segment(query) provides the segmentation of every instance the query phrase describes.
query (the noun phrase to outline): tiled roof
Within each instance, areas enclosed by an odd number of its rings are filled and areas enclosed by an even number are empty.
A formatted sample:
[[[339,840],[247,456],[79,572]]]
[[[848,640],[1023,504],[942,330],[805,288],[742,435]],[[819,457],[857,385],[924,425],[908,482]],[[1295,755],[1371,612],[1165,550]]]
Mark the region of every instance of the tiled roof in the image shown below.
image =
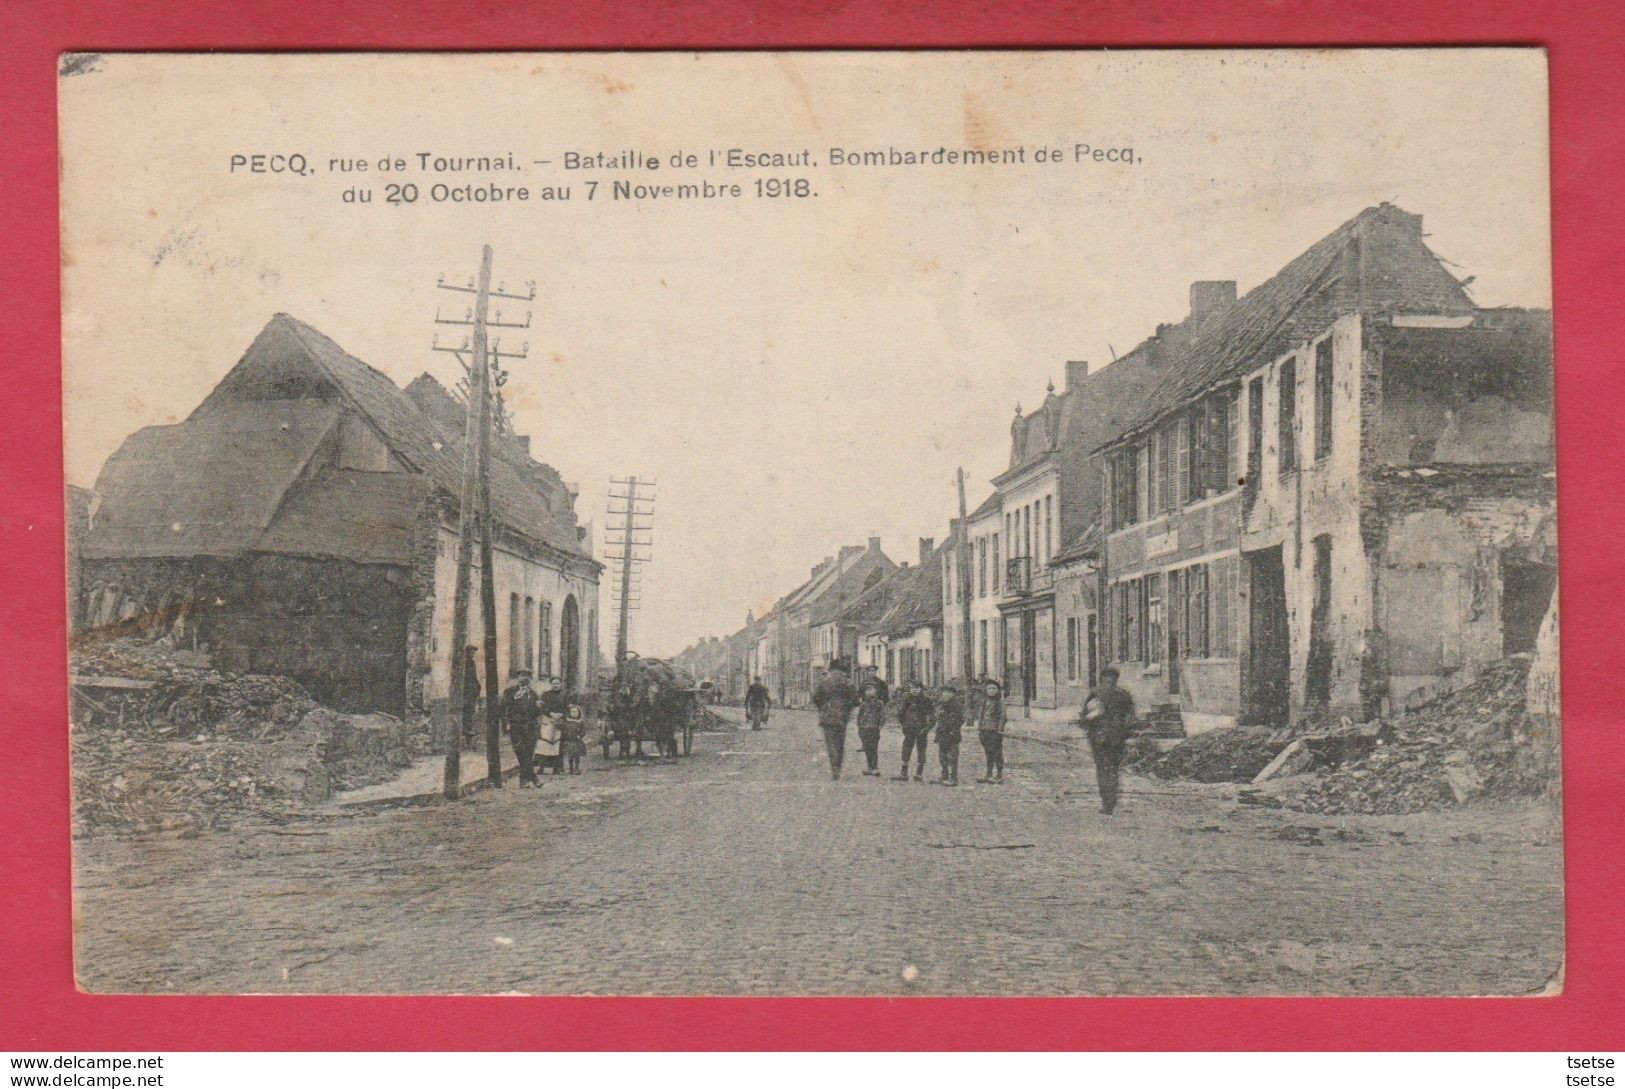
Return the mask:
[[[947,545],[938,547],[926,562],[899,572],[899,577],[908,576],[897,588],[893,602],[873,629],[887,636],[907,634],[923,626],[942,622],[942,557]]]
[[[1273,359],[1295,344],[1323,330],[1333,316],[1357,307],[1425,313],[1465,313],[1474,310],[1470,298],[1421,239],[1421,218],[1387,203],[1367,208],[1334,230],[1234,303],[1191,325],[1185,345],[1177,349],[1167,371],[1126,425],[1097,444],[1106,445],[1154,423],[1162,414]]]
[[[341,415],[340,407],[328,402],[301,399],[230,404],[178,424],[145,428],[131,435],[104,464],[95,488],[102,499],[85,546],[85,556],[92,558],[226,555],[255,546],[271,523],[283,501]]]

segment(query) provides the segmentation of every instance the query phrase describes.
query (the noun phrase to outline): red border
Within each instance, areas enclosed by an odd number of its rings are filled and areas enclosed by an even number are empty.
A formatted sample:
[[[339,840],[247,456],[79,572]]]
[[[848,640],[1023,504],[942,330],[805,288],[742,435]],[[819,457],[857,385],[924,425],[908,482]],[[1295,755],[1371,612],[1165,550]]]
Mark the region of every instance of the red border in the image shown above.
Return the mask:
[[[612,1048],[1554,1049],[1625,1049],[1625,915],[1618,906],[1625,870],[1619,837],[1625,789],[1625,730],[1611,711],[1624,705],[1612,603],[1625,597],[1625,568],[1608,532],[1625,514],[1616,418],[1625,399],[1618,357],[1618,278],[1625,227],[1625,82],[1619,75],[1625,24],[1620,3],[1540,5],[1521,0],[1314,0],[1284,5],[1217,5],[1205,0],[1113,0],[1075,8],[1051,2],[900,6],[892,12],[866,3],[678,4],[473,4],[463,0],[291,0],[255,6],[220,0],[125,2],[14,0],[0,7],[1,192],[11,244],[0,264],[0,299],[5,299],[7,424],[0,431],[0,708],[9,756],[0,797],[0,1048],[37,1050]],[[55,107],[55,59],[61,50],[784,47],[1390,44],[1544,44],[1550,55],[1565,688],[1568,962],[1565,993],[1546,1000],[1425,1000],[952,999],[924,1016],[912,1002],[860,999],[587,1000],[583,999],[132,998],[79,995],[71,979],[64,680]]]

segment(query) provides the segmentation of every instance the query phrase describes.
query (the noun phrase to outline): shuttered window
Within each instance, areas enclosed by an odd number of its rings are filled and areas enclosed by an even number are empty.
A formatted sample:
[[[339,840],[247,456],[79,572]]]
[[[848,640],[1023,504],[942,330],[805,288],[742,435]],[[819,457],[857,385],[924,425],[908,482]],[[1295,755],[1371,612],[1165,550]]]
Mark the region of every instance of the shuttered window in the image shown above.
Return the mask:
[[[1284,476],[1297,468],[1297,386],[1295,362],[1290,360],[1281,365],[1279,376],[1278,443],[1279,457],[1279,473]]]
[[[1315,432],[1315,455],[1317,460],[1329,456],[1332,450],[1333,406],[1333,342],[1329,336],[1316,346],[1316,356],[1314,382],[1315,402],[1314,424]]]

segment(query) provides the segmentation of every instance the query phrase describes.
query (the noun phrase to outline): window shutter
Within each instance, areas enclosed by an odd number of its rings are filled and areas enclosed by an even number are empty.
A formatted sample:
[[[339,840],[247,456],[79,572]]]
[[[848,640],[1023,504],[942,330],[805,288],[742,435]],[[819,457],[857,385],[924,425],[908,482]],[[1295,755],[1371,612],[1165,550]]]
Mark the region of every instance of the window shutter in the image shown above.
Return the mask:
[[[1176,440],[1176,454],[1178,466],[1178,476],[1175,494],[1170,505],[1170,509],[1182,506],[1189,501],[1191,493],[1189,417],[1180,417],[1174,424]]]

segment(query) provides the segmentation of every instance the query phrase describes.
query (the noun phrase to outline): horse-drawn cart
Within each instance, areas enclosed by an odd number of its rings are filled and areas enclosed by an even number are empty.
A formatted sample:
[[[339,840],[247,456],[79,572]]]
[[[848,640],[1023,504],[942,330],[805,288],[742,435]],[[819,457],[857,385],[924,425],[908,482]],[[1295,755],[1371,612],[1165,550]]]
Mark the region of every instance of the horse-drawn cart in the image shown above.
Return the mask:
[[[659,659],[642,658],[630,654],[604,681],[608,691],[602,703],[606,713],[602,716],[600,742],[605,760],[610,759],[613,746],[621,756],[644,755],[644,742],[653,740],[661,756],[690,756],[695,729],[702,711],[693,679],[688,674]]]

